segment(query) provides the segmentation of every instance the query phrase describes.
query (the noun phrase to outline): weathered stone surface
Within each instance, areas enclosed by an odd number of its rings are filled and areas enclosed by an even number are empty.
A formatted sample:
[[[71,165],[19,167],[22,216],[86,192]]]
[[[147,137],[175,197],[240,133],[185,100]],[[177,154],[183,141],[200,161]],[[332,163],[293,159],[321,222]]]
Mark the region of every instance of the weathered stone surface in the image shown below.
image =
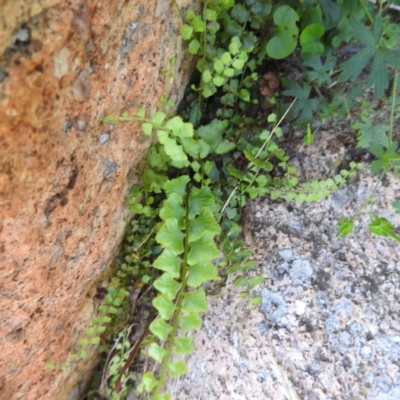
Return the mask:
[[[105,125],[100,122],[105,113],[118,114],[125,109],[133,113],[139,106],[154,111],[166,86],[166,79],[162,74],[172,57],[178,58],[170,94],[177,104],[187,80],[190,63],[179,34],[181,21],[178,13],[169,0],[147,1],[65,1],[54,0],[30,2],[7,0],[0,5],[0,274],[2,290],[0,296],[0,399],[72,399],[79,395],[79,381],[96,361],[95,356],[79,363],[65,374],[44,372],[46,361],[62,364],[81,337],[94,311],[93,298],[95,283],[107,275],[122,238],[128,215],[124,202],[128,189],[137,179],[141,160],[150,142],[135,124]]]
[[[254,249],[257,266],[252,273],[264,277],[264,283],[254,292],[263,298],[259,309],[250,306],[238,296],[239,290],[230,283],[222,296],[210,298],[210,309],[205,315],[202,329],[194,334],[195,352],[188,359],[188,374],[182,379],[170,385],[176,399],[223,400],[359,400],[394,400],[400,398],[400,319],[398,311],[400,265],[399,260],[399,243],[391,239],[372,235],[369,231],[370,207],[365,208],[358,216],[354,234],[348,237],[336,238],[337,222],[342,218],[351,216],[373,191],[377,181],[377,176],[371,176],[367,163],[358,177],[328,198],[316,203],[306,204],[287,203],[266,198],[251,202],[247,209],[245,221],[247,243]],[[337,137],[333,131],[319,133],[319,141],[306,150],[297,147],[296,161],[302,172],[301,177],[331,177],[347,156],[345,149],[333,145]],[[372,212],[390,220],[399,234],[400,214],[394,214],[390,202],[399,199],[400,183],[394,174],[387,175],[377,193]]]

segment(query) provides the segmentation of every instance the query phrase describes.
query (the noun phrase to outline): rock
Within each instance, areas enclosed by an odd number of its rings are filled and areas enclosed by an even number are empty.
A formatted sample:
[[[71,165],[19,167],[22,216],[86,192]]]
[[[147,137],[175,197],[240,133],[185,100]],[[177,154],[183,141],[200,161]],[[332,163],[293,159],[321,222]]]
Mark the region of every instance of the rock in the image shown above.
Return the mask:
[[[65,373],[45,372],[45,362],[62,363],[77,346],[94,313],[93,297],[97,283],[111,275],[111,265],[118,251],[129,216],[125,201],[129,189],[139,177],[143,158],[151,140],[143,135],[137,123],[127,123],[114,126],[100,123],[105,114],[120,114],[124,109],[132,113],[141,106],[153,113],[159,106],[158,99],[165,91],[167,80],[163,74],[174,56],[177,60],[169,95],[177,106],[191,71],[191,60],[180,37],[181,18],[170,1],[162,0],[151,2],[140,0],[121,2],[71,0],[67,2],[56,0],[21,2],[5,0],[1,6],[0,37],[0,225],[1,316],[0,321],[0,399],[59,400],[80,398],[89,374],[97,360],[94,354],[76,364]]]
[[[194,399],[265,400],[292,399],[349,400],[353,399],[388,400],[400,398],[400,374],[398,365],[400,358],[400,332],[398,269],[399,244],[391,239],[374,236],[368,231],[369,209],[361,211],[353,236],[336,238],[337,223],[341,218],[351,216],[367,196],[359,197],[360,190],[367,194],[373,192],[377,177],[369,174],[367,164],[358,177],[342,188],[340,196],[333,196],[312,204],[273,202],[267,198],[252,201],[245,216],[245,228],[254,250],[257,267],[250,273],[265,277],[265,282],[254,292],[262,298],[259,310],[251,306],[239,297],[238,289],[228,286],[224,296],[209,299],[209,310],[204,316],[204,327],[194,334],[195,351],[187,360],[188,374],[178,382],[170,384],[177,400]],[[392,213],[390,203],[397,198],[400,188],[399,180],[391,172],[387,177],[388,184],[378,190],[373,210],[391,221],[398,231],[400,215]],[[306,216],[309,220],[299,231],[281,229],[283,223],[288,226]],[[227,339],[235,332],[235,344]],[[316,168],[317,156],[312,160]]]

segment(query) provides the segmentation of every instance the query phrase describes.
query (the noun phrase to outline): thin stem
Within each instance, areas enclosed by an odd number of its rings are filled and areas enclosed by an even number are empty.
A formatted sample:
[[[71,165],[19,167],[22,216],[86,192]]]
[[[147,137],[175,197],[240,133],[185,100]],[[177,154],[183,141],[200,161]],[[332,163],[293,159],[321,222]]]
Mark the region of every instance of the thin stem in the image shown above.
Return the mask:
[[[393,85],[392,98],[391,110],[390,119],[390,123],[388,139],[388,146],[392,143],[393,137],[394,116],[395,107],[396,103],[397,81],[397,75],[398,71],[396,68],[394,71]]]
[[[370,22],[373,23],[373,19],[368,10],[364,2],[364,0],[360,0],[360,3],[362,7]]]
[[[379,186],[379,185],[381,182],[385,173],[385,171],[383,171],[379,177],[379,178],[371,194],[368,198],[366,202],[364,202],[353,216],[351,219],[354,220],[363,209],[369,205],[372,201]]]

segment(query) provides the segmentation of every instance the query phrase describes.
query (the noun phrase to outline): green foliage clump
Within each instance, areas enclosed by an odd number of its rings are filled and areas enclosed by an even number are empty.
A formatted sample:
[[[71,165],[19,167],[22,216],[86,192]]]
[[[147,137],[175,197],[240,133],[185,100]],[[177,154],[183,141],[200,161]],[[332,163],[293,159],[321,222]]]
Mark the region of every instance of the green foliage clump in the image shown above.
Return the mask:
[[[202,12],[198,15],[191,9],[179,12],[185,17],[180,31],[190,53],[196,56],[198,78],[190,85],[190,98],[180,115],[171,115],[166,111],[171,104],[166,94],[160,99],[161,109],[151,115],[142,108],[133,115],[107,116],[103,121],[112,123],[129,122],[141,123],[143,134],[156,137],[157,141],[149,150],[140,184],[133,187],[127,202],[134,216],[123,248],[124,256],[118,265],[113,283],[82,343],[83,349],[78,355],[85,356],[85,346],[98,343],[107,323],[126,303],[128,281],[134,280],[141,285],[149,285],[155,292],[152,302],[156,315],[149,324],[149,334],[143,342],[142,353],[153,360],[139,383],[126,371],[130,353],[126,329],[121,332],[119,346],[108,367],[112,386],[107,389],[107,395],[114,399],[123,399],[134,384],[136,393],[155,400],[170,399],[170,394],[164,391],[167,382],[188,372],[184,357],[193,351],[192,332],[202,326],[201,313],[208,309],[206,287],[230,274],[235,274],[234,286],[241,289],[240,296],[257,305],[261,300],[254,289],[263,281],[251,271],[257,265],[241,238],[240,222],[242,210],[248,200],[267,195],[272,199],[282,198],[287,201],[308,202],[316,201],[332,193],[354,176],[361,165],[351,161],[348,170],[341,169],[330,179],[303,183],[280,142],[283,134],[280,124],[285,118],[305,130],[304,145],[311,145],[314,139],[311,126],[316,116],[325,119],[354,112],[357,97],[367,88],[374,87],[375,97],[382,97],[388,88],[391,69],[394,76],[390,124],[373,125],[368,117],[372,107],[364,107],[352,127],[358,131],[358,147],[368,147],[376,158],[371,165],[371,173],[399,172],[400,158],[392,133],[394,117],[399,113],[396,76],[400,63],[400,52],[396,47],[400,29],[389,20],[381,3],[373,14],[371,4],[356,0],[342,1],[325,0],[283,1],[259,0],[206,0]],[[289,76],[280,78],[283,90],[279,91],[279,82],[267,90],[268,98],[260,94],[263,76],[270,66],[284,61],[302,66],[301,78]],[[388,219],[377,216],[368,224],[372,233],[400,240]],[[352,233],[358,210],[354,216],[340,221],[338,237]],[[399,201],[394,201],[393,206],[400,213]],[[141,345],[139,341],[133,348],[135,353]],[[166,71],[167,78],[173,76],[171,71]]]

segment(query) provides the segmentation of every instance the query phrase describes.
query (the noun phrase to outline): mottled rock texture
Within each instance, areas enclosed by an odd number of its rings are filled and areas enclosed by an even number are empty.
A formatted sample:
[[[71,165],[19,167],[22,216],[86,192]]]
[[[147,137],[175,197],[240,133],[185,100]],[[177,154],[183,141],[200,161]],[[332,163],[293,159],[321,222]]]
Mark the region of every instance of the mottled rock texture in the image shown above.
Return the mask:
[[[188,375],[170,385],[176,399],[225,400],[400,400],[400,317],[399,313],[400,281],[399,243],[389,238],[374,236],[369,232],[370,212],[389,219],[396,228],[396,234],[400,232],[400,214],[394,214],[391,202],[399,199],[400,183],[394,173],[388,173],[378,191],[373,205],[364,209],[358,216],[353,236],[336,238],[339,219],[352,216],[374,190],[378,177],[369,173],[369,164],[365,163],[363,170],[345,186],[329,197],[316,203],[301,204],[272,201],[268,197],[250,202],[244,217],[247,242],[253,249],[257,266],[252,273],[263,277],[265,282],[254,292],[262,298],[260,308],[252,307],[239,297],[239,290],[233,287],[231,278],[225,292],[219,297],[210,298],[210,309],[204,316],[202,329],[194,334],[195,352],[188,357]],[[302,172],[300,179],[332,176],[347,158],[349,152],[343,147],[334,146],[338,135],[331,130],[319,132],[317,141],[307,149],[297,145],[294,160]]]
[[[0,5],[0,275],[1,282],[0,305],[0,399],[34,400],[78,398],[88,372],[96,361],[96,357],[90,357],[62,374],[45,372],[45,362],[62,363],[76,346],[94,312],[93,297],[97,282],[107,276],[121,241],[129,215],[124,203],[128,190],[137,179],[144,154],[150,143],[136,124],[107,125],[100,123],[104,113],[117,114],[126,109],[133,113],[140,106],[154,112],[167,85],[162,71],[168,68],[170,58],[177,58],[170,94],[177,104],[186,84],[191,64],[179,34],[181,18],[170,0],[113,0],[27,1],[3,0]]]

